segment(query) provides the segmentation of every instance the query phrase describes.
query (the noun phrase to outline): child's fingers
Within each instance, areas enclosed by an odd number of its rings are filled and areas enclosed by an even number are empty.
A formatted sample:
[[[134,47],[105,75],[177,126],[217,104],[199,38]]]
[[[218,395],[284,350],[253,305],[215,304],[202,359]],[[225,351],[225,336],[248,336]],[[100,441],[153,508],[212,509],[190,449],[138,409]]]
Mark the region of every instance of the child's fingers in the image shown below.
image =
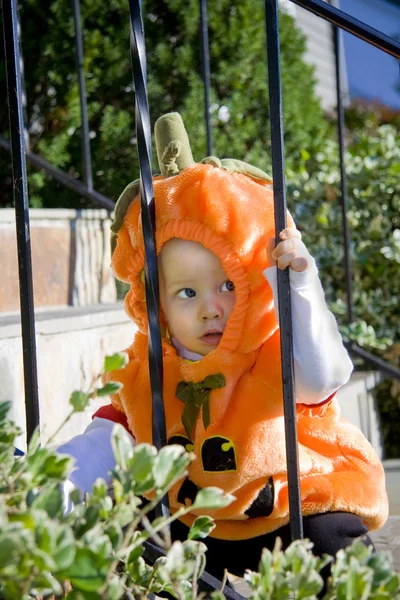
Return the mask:
[[[306,248],[303,242],[298,238],[290,238],[292,239],[287,239],[279,243],[276,247],[271,254],[273,260],[278,260],[282,255],[291,251],[292,250],[297,250],[297,253],[303,253],[303,254],[307,252]]]
[[[272,258],[272,254],[274,250],[275,246],[275,238],[273,237],[271,238],[270,238],[267,249],[268,256],[273,260],[276,260]]]
[[[295,271],[301,272],[306,270],[308,266],[308,260],[303,256],[299,256],[295,249],[291,251],[286,253],[281,256],[277,261],[278,267],[282,270],[289,266]]]
[[[297,229],[294,227],[288,227],[290,228],[286,228],[280,232],[279,236],[281,239],[285,239],[296,238],[301,240],[302,236],[301,232]]]
[[[304,257],[296,257],[291,261],[290,266],[291,269],[298,272],[302,272],[306,270],[307,269],[309,265],[308,260]]]

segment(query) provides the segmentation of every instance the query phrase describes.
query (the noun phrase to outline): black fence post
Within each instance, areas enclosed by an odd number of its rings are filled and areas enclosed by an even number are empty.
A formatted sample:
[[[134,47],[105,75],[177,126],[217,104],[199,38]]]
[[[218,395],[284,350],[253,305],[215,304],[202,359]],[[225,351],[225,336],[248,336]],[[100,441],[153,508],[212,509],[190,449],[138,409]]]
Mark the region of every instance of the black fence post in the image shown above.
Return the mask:
[[[345,123],[343,101],[343,88],[342,73],[340,55],[340,30],[334,25],[332,25],[332,32],[334,44],[336,81],[337,111],[338,137],[339,151],[341,195],[340,200],[342,215],[342,227],[344,246],[344,255],[345,273],[347,304],[347,317],[350,324],[353,320],[352,281],[351,254],[349,225],[347,217],[348,207],[348,192],[347,179],[345,165],[345,146],[344,142],[345,128]]]
[[[15,207],[19,273],[21,317],[25,393],[27,438],[28,442],[39,423],[39,410],[34,307],[30,236],[29,213],[23,110],[18,33],[18,23],[17,4],[16,0],[3,0],[3,19],[9,112],[12,161],[13,191]]]
[[[136,132],[140,172],[140,194],[142,223],[145,251],[145,279],[146,303],[149,325],[149,365],[152,396],[152,434],[153,444],[159,449],[166,445],[167,441],[166,436],[165,414],[163,402],[163,368],[161,335],[159,321],[159,286],[155,234],[155,207],[151,163],[151,130],[146,83],[146,54],[140,0],[129,0],[131,27],[131,42],[132,64],[136,100],[135,104]],[[157,508],[158,515],[165,515],[169,514],[168,496],[166,496]]]
[[[79,88],[81,115],[81,141],[83,169],[83,179],[90,193],[93,189],[93,185],[91,157],[89,130],[87,107],[87,101],[84,68],[84,57],[82,33],[80,14],[80,7],[79,0],[72,0],[74,20],[75,30],[75,45],[76,67]]]
[[[210,65],[209,48],[208,25],[207,0],[200,0],[201,30],[201,56],[202,72],[204,87],[204,109],[207,140],[207,151],[209,157],[213,154],[213,142],[210,109]]]
[[[299,472],[299,465],[297,435],[296,405],[294,389],[293,342],[289,267],[282,271],[277,267],[279,318],[281,349],[282,377],[284,408],[285,437],[287,460],[288,486],[291,539],[298,539],[303,537]],[[267,38],[268,72],[272,154],[272,161],[274,196],[275,229],[276,243],[280,241],[279,234],[286,226],[286,189],[284,169],[283,134],[282,100],[281,85],[278,13],[277,0],[265,0],[265,11]]]

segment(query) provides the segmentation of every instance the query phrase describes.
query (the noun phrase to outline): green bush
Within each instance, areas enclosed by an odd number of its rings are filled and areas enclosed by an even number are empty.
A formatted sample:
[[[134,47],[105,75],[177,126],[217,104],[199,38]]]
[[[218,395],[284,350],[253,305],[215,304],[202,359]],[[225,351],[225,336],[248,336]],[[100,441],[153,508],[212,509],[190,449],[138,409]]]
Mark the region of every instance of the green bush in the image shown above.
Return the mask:
[[[367,130],[358,133],[348,146],[345,156],[348,186],[349,209],[347,214],[350,230],[350,251],[352,272],[355,324],[343,330],[349,338],[355,338],[360,345],[382,351],[390,347],[398,332],[398,298],[400,291],[399,267],[400,261],[400,193],[398,182],[400,171],[400,133],[393,126],[380,126],[374,135]],[[312,157],[303,152],[303,165],[299,171],[289,173],[289,204],[303,232],[303,238],[320,267],[322,281],[329,302],[343,325],[346,321],[345,267],[341,225],[342,221],[339,194],[339,172],[337,143],[328,140],[323,151]],[[310,169],[308,164],[317,162],[317,166]]]
[[[239,4],[224,0],[209,5],[212,115],[215,149],[217,156],[232,156],[255,163],[266,170],[270,168],[269,115],[263,3],[245,0]],[[124,186],[137,177],[138,169],[134,117],[134,98],[129,46],[129,13],[127,0],[115,0],[107,3],[96,0],[80,2],[84,36],[85,66],[94,186],[98,191],[116,200]],[[74,28],[71,0],[52,0],[45,5],[39,0],[26,0],[20,7],[29,124],[32,150],[71,175],[83,179],[81,156],[79,99],[74,54]],[[152,124],[163,112],[180,111],[190,133],[195,159],[200,160],[207,154],[204,118],[204,92],[201,74],[199,38],[200,26],[199,3],[195,0],[146,0],[143,5],[147,52],[149,100]],[[284,98],[286,157],[292,166],[298,163],[300,148],[312,153],[322,147],[326,123],[314,90],[313,68],[304,62],[305,38],[289,15],[281,14],[282,83]],[[81,207],[89,204],[54,182],[44,173],[29,169],[30,203],[37,207]],[[9,156],[3,149],[0,153],[0,177],[4,183],[0,191],[0,206],[9,206],[13,197]],[[8,136],[8,116],[5,103],[0,106],[0,133]],[[4,72],[0,67],[0,82],[4,83]]]
[[[214,529],[212,519],[206,516],[197,518],[189,532],[188,541],[171,543],[167,525],[192,508],[183,507],[171,517],[149,521],[148,515],[173,484],[184,475],[193,457],[180,446],[168,446],[158,451],[149,444],[139,444],[134,449],[125,431],[119,424],[114,429],[112,442],[117,464],[113,472],[113,502],[104,480],[97,480],[90,494],[80,504],[78,490],[71,493],[76,508],[66,516],[63,505],[62,486],[72,469],[73,460],[40,445],[38,432],[32,437],[26,456],[17,459],[13,456],[15,439],[21,432],[7,417],[9,405],[3,402],[0,406],[0,598],[7,600],[26,600],[37,597],[49,598],[54,594],[73,600],[94,600],[145,599],[148,594],[166,591],[179,600],[194,600],[202,598],[197,581],[205,566],[206,546],[200,541]],[[260,573],[247,571],[245,577],[251,589],[251,600],[315,599],[324,584],[319,571],[332,560],[328,557],[318,558],[312,555],[310,542],[296,541],[283,553],[278,542],[273,552],[264,550],[260,563]],[[400,581],[387,554],[374,554],[360,542],[338,553],[324,600],[379,600],[400,598]],[[70,398],[71,414],[84,410],[91,398],[113,392],[120,385],[111,383],[98,388],[95,383],[89,392],[74,392]],[[215,488],[207,488],[200,491],[195,500],[196,509],[220,508],[228,504],[234,499]],[[151,538],[166,552],[151,565],[144,560],[145,553],[144,542]],[[126,359],[123,354],[105,358],[104,371],[122,368]],[[153,500],[146,504],[142,502],[141,495],[154,492]],[[212,600],[224,600],[223,591],[211,594]]]
[[[313,157],[303,151],[303,163],[298,171],[288,171],[288,185],[289,205],[303,233],[303,239],[320,266],[320,275],[329,305],[336,316],[344,339],[353,340],[370,352],[387,360],[396,367],[400,367],[399,315],[400,277],[400,189],[398,184],[400,173],[400,129],[394,125],[378,125],[373,115],[365,118],[366,126],[362,129],[350,130],[345,157],[349,205],[347,214],[350,231],[350,253],[354,315],[352,324],[347,322],[344,253],[340,199],[340,178],[337,143],[328,139],[323,150]],[[400,443],[396,425],[400,416],[400,388],[393,383],[383,383],[377,390],[387,458],[400,457]],[[363,364],[355,359],[356,365]]]

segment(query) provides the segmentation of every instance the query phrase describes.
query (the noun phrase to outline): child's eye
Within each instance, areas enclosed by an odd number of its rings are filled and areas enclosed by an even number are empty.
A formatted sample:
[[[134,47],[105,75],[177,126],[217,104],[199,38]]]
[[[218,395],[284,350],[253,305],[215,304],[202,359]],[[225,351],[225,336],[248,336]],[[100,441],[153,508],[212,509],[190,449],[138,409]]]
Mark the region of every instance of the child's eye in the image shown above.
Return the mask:
[[[225,292],[226,291],[231,292],[235,290],[235,287],[233,282],[229,280],[228,280],[222,284],[221,291]]]
[[[185,288],[181,290],[180,290],[177,295],[181,298],[191,298],[195,296],[196,296],[196,291],[191,288]]]

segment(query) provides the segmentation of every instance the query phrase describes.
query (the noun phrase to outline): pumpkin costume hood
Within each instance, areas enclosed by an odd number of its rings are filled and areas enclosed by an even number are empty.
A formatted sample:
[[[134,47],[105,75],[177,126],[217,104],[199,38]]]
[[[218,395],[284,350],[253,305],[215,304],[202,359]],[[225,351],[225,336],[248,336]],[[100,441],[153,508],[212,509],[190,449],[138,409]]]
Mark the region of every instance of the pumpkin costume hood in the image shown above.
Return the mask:
[[[288,492],[284,432],[279,330],[274,307],[272,291],[262,272],[271,265],[268,253],[269,241],[275,236],[272,180],[264,172],[241,161],[209,157],[197,164],[193,160],[187,136],[180,115],[173,113],[160,118],[155,127],[156,145],[162,175],[154,177],[157,254],[168,240],[175,238],[199,242],[218,257],[227,276],[235,284],[236,302],[218,347],[197,362],[190,362],[178,356],[168,337],[166,325],[161,314],[164,373],[164,401],[168,443],[177,443],[194,450],[196,458],[189,468],[188,476],[170,490],[170,504],[172,512],[193,501],[198,489],[216,485],[237,498],[229,507],[208,511],[217,523],[212,535],[224,539],[245,539],[273,531],[289,521]],[[357,428],[342,420],[335,395],[317,406],[297,405],[302,506],[304,515],[333,511],[344,511],[359,514],[370,529],[379,528],[387,518],[387,505],[383,469],[372,447]],[[128,351],[129,361],[125,368],[108,376],[124,385],[112,399],[113,406],[124,413],[137,443],[151,442],[151,398],[147,349],[148,341],[143,269],[145,265],[138,181],[127,186],[117,203],[112,231],[112,265],[115,276],[131,286],[125,298],[125,310],[139,329]],[[182,423],[182,413],[198,398],[203,403],[191,430]],[[189,526],[199,513],[194,511],[182,519]],[[294,222],[288,214],[288,226]]]

